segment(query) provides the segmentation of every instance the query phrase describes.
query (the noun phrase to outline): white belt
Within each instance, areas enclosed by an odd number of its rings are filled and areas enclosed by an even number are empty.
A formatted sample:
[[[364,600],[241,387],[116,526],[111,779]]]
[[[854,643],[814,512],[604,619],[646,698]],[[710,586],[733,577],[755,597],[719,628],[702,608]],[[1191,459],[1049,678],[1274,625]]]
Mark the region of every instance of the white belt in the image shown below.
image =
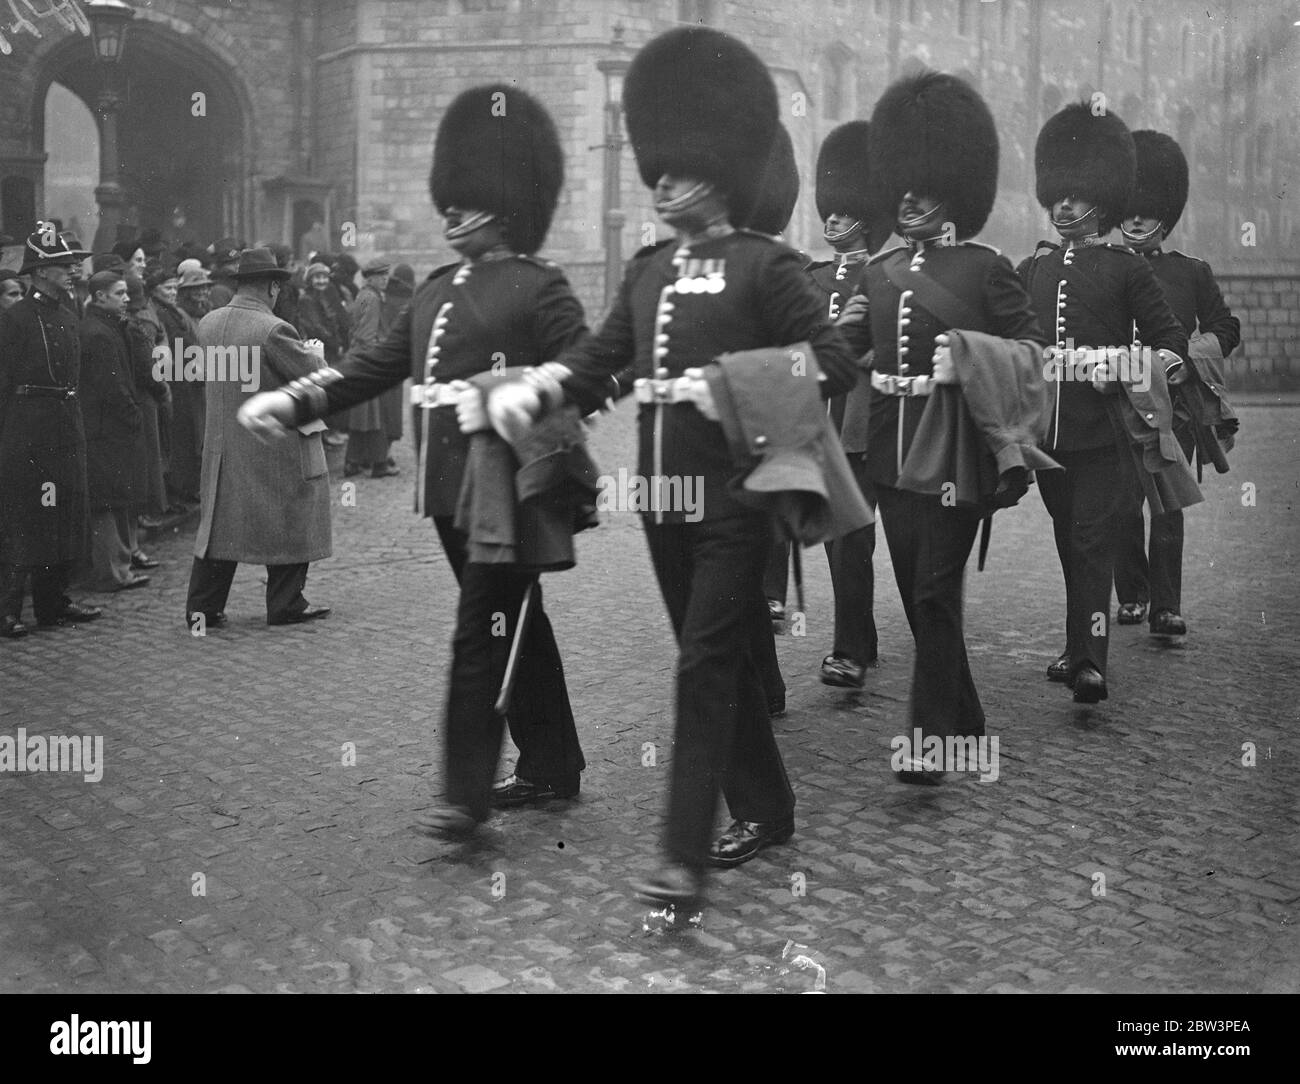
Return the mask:
[[[429,383],[427,384],[413,384],[410,390],[410,400],[412,405],[427,409],[454,406],[458,403],[460,392],[445,383]]]
[[[685,376],[674,379],[662,379],[640,378],[634,381],[633,389],[635,400],[641,404],[662,403],[695,402],[695,398],[689,393],[693,381]]]
[[[900,376],[873,371],[871,375],[871,384],[874,389],[888,395],[902,397],[928,396],[931,392],[932,378],[926,374],[912,377]]]

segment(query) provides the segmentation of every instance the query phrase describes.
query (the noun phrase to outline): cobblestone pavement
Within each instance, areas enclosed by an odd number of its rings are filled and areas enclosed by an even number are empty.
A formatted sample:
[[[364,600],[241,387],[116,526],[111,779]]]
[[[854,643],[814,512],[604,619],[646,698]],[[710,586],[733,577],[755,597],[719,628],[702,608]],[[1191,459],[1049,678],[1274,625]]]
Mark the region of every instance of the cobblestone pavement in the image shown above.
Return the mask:
[[[301,627],[265,627],[260,568],[241,569],[229,607],[231,626],[199,640],[182,623],[193,533],[157,542],[161,565],[148,588],[105,599],[100,622],[0,643],[0,733],[103,735],[103,779],[35,772],[0,774],[0,991],[804,991],[823,978],[827,991],[1286,991],[1300,988],[1296,927],[1300,882],[1296,725],[1300,697],[1297,568],[1298,407],[1246,407],[1232,474],[1206,479],[1207,502],[1189,512],[1184,613],[1192,630],[1181,647],[1154,643],[1143,627],[1114,629],[1110,700],[1087,709],[1042,673],[1063,644],[1064,596],[1045,512],[1037,495],[997,519],[987,571],[968,573],[968,642],[1001,763],[996,781],[951,776],[941,788],[899,787],[889,771],[889,739],[903,730],[911,647],[883,541],[876,556],[882,660],[860,695],[820,685],[815,670],[829,646],[829,581],[818,551],[807,553],[809,634],[778,641],[791,707],[776,726],[799,801],[795,839],[715,878],[702,931],[646,936],[627,882],[652,866],[672,749],[672,640],[634,516],[617,514],[580,540],[580,569],[548,578],[547,591],[589,765],[580,801],[498,814],[476,845],[446,845],[413,832],[414,817],[437,798],[440,718],[456,592],[430,526],[410,514],[410,443],[399,449],[400,479],[357,479],[355,508],[335,503],[335,557],[312,568],[307,597],[335,608],[329,620]],[[594,447],[603,470],[633,469],[628,406],[599,424]],[[789,942],[814,965],[800,969],[781,957]]]

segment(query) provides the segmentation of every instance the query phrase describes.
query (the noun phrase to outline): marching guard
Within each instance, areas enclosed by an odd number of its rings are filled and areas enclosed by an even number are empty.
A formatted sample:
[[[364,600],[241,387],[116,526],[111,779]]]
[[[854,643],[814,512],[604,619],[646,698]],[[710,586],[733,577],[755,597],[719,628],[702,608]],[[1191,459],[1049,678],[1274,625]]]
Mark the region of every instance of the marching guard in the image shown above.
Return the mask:
[[[1053,330],[1054,395],[1046,451],[1066,469],[1040,478],[1040,490],[1051,519],[1066,588],[1066,649],[1048,669],[1048,679],[1068,683],[1077,702],[1093,703],[1106,699],[1109,614],[1117,540],[1131,510],[1132,490],[1140,483],[1156,515],[1202,499],[1173,436],[1169,386],[1184,381],[1188,336],[1170,308],[1148,261],[1130,250],[1102,240],[1120,221],[1132,193],[1136,161],[1133,137],[1119,116],[1085,102],[1069,104],[1044,124],[1035,147],[1036,192],[1063,244],[1044,243],[1017,268],[1038,312]],[[1143,350],[1133,351],[1135,325]]]
[[[663,490],[675,479],[702,478],[703,516],[695,523],[661,503],[642,517],[651,559],[676,634],[678,654],[675,738],[663,865],[650,880],[638,886],[643,898],[681,911],[700,904],[707,865],[735,866],[794,834],[794,797],[772,731],[753,649],[753,630],[767,618],[761,582],[770,541],[770,513],[738,499],[727,484],[737,472],[711,389],[701,370],[721,354],[803,343],[812,348],[825,397],[846,391],[857,375],[847,344],[809,288],[799,254],[762,233],[736,227],[749,224],[778,120],[776,88],[762,61],[736,39],[710,28],[683,27],[655,38],[635,56],[624,85],[627,125],[642,180],[653,189],[656,211],[678,237],[634,255],[613,308],[597,334],[521,381],[495,389],[487,409],[497,429],[526,424],[566,398],[589,410],[632,389],[610,379],[632,364],[639,411],[639,472]],[[719,787],[734,820],[723,836],[711,843]]]
[[[816,206],[823,223],[823,236],[837,254],[833,260],[811,262],[806,269],[817,290],[825,297],[827,318],[836,322],[855,288],[866,260],[883,246],[893,228],[891,212],[883,214],[872,204],[867,185],[869,169],[869,122],[855,119],[830,131],[819,152],[816,168]],[[874,617],[874,578],[875,524],[871,524],[826,545],[834,597],[834,640],[832,650],[822,661],[819,680],[828,685],[853,688],[863,687],[866,668],[878,658],[878,637]],[[870,386],[866,375],[846,394],[830,402],[830,414],[865,500],[872,509],[876,507],[875,490],[867,476],[865,459]]]
[[[943,780],[944,765],[921,754],[936,739],[984,735],[985,717],[968,662],[963,630],[963,573],[982,519],[995,506],[1012,503],[1025,491],[1028,470],[1054,466],[1037,452],[1028,436],[1042,409],[1041,356],[1044,336],[1010,262],[995,249],[974,240],[993,208],[998,174],[998,138],[987,104],[969,84],[951,75],[930,71],[896,81],[882,96],[871,117],[869,186],[874,206],[896,208],[896,231],[906,242],[869,259],[840,323],[859,353],[874,348],[864,474],[875,490],[898,586],[915,644],[907,736],[911,753],[893,758],[899,781],[932,785]],[[1003,430],[1023,435],[998,451],[995,466],[985,448],[962,445],[960,417],[990,408]],[[1014,390],[1006,402],[990,402],[988,380]],[[968,483],[973,472],[982,480],[978,488]]]
[[[1135,190],[1121,228],[1126,244],[1147,259],[1176,317],[1190,337],[1188,379],[1174,390],[1174,434],[1189,461],[1212,462],[1220,473],[1227,472],[1226,451],[1231,449],[1238,423],[1225,398],[1221,364],[1240,343],[1240,323],[1227,306],[1209,264],[1164,245],[1182,215],[1187,200],[1189,172],[1185,156],[1175,140],[1159,131],[1144,130],[1133,133],[1137,159]],[[1115,577],[1119,624],[1140,624],[1147,616],[1152,636],[1183,636],[1188,629],[1181,612],[1181,595],[1184,524],[1181,509],[1151,516],[1149,554],[1144,543],[1143,491],[1138,487],[1125,524],[1116,560]]]
[[[471,555],[466,531],[457,527],[457,511],[470,445],[457,420],[456,406],[466,379],[496,368],[540,365],[587,335],[583,310],[560,268],[534,255],[545,239],[563,183],[563,154],[552,119],[541,104],[520,89],[501,84],[467,89],[452,102],[438,128],[430,184],[433,202],[446,221],[446,238],[463,260],[434,270],[384,339],[335,368],[321,370],[281,391],[252,399],[243,412],[246,425],[270,432],[350,408],[414,377],[413,397],[422,419],[418,432],[417,512],[431,518],[461,588],[446,710],[446,804],[421,820],[425,827],[449,837],[467,836],[491,809],[577,795],[584,763],[568,695],[561,659],[535,573],[518,564],[492,564]],[[495,709],[525,596],[528,613],[507,719],[519,756],[513,776],[492,786],[501,744],[502,722]]]

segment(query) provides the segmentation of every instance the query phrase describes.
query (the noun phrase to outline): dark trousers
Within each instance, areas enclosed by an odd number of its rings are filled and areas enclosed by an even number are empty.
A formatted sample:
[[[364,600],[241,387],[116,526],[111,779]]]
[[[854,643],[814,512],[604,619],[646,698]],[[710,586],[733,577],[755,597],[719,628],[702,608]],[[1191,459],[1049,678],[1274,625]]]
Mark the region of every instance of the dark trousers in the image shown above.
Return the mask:
[[[194,613],[204,613],[209,619],[224,610],[238,563],[234,561],[195,557],[193,562],[187,601],[187,622]],[[302,612],[308,605],[303,593],[309,564],[265,565],[268,576],[266,594],[267,622],[283,620]]]
[[[1184,540],[1184,523],[1182,510],[1151,515],[1149,553],[1145,544],[1144,493],[1134,471],[1133,500],[1121,524],[1114,573],[1115,591],[1120,603],[1150,602],[1149,619],[1164,610],[1181,614],[1181,577]],[[1194,436],[1189,428],[1176,428],[1175,433],[1190,462],[1194,448]]]
[[[985,718],[969,665],[963,631],[963,573],[981,521],[978,513],[967,508],[945,507],[938,496],[925,495],[881,485],[876,487],[885,533],[904,609],[916,644],[911,688],[909,729],[919,729],[923,736],[984,735]]]
[[[1114,445],[1099,449],[1049,452],[1066,469],[1039,472],[1037,479],[1043,501],[1052,518],[1055,541],[1066,587],[1066,650],[1071,680],[1084,665],[1091,665],[1105,677],[1107,664],[1110,605],[1116,553],[1124,523],[1131,510],[1134,473],[1128,451]]]
[[[446,716],[445,792],[449,804],[467,807],[478,820],[487,818],[505,721],[493,710],[503,681],[525,590],[537,575],[509,565],[468,563],[465,534],[455,529],[451,517],[434,517],[434,523],[460,588]],[[580,773],[585,767],[554,632],[543,606],[540,580],[533,591],[531,614],[519,655],[517,675],[507,713],[510,735],[519,751],[515,774],[530,781],[577,787]]]
[[[876,543],[876,531],[873,523],[825,545],[834,595],[834,642],[831,654],[864,665],[878,658],[878,637],[874,617],[874,575],[873,560]],[[764,578],[764,592],[767,598],[787,603],[791,543],[777,532],[770,548]],[[863,475],[865,455],[851,454],[849,459],[864,497],[874,511],[877,501],[873,485]]]
[[[762,513],[744,513],[732,517],[689,523],[655,525],[647,521],[645,529],[652,562],[678,643],[675,742],[668,808],[665,849],[670,860],[698,872],[705,869],[720,788],[734,820],[769,822],[791,815],[795,801],[771,727],[756,651],[754,629],[767,618],[762,581],[770,540],[769,519]]]
[[[62,610],[72,602],[66,593],[71,576],[72,562],[62,562],[51,565],[30,567],[10,566],[0,569],[0,615],[21,618],[27,585],[30,579],[34,613],[38,623],[49,624],[54,622]]]

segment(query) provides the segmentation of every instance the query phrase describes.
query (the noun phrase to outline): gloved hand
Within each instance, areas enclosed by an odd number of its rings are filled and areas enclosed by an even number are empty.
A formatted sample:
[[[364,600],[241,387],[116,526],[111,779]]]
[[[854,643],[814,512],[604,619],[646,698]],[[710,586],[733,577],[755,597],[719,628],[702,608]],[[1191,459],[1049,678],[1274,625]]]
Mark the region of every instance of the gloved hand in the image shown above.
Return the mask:
[[[466,381],[458,380],[451,383],[451,388],[459,393],[456,405],[458,425],[462,433],[468,434],[489,429],[491,425],[486,412],[481,391]]]
[[[522,380],[513,380],[494,387],[488,395],[486,411],[491,426],[502,438],[513,444],[518,437],[527,430],[542,411],[542,401],[539,393],[534,387]]]
[[[703,375],[702,368],[689,368],[684,371],[682,379],[688,381],[687,391],[691,399],[702,414],[711,421],[719,421],[719,414],[709,386]]]
[[[1167,383],[1171,386],[1177,386],[1188,381],[1190,377],[1189,367],[1173,351],[1161,350],[1156,355],[1164,367]]]
[[[936,348],[933,355],[933,370],[931,379],[934,384],[953,384],[959,382],[951,355],[950,344],[950,338],[945,332],[935,336]]]
[[[290,395],[281,391],[270,391],[256,394],[246,401],[237,412],[237,421],[264,443],[286,437],[292,430],[297,411],[296,403]]]

